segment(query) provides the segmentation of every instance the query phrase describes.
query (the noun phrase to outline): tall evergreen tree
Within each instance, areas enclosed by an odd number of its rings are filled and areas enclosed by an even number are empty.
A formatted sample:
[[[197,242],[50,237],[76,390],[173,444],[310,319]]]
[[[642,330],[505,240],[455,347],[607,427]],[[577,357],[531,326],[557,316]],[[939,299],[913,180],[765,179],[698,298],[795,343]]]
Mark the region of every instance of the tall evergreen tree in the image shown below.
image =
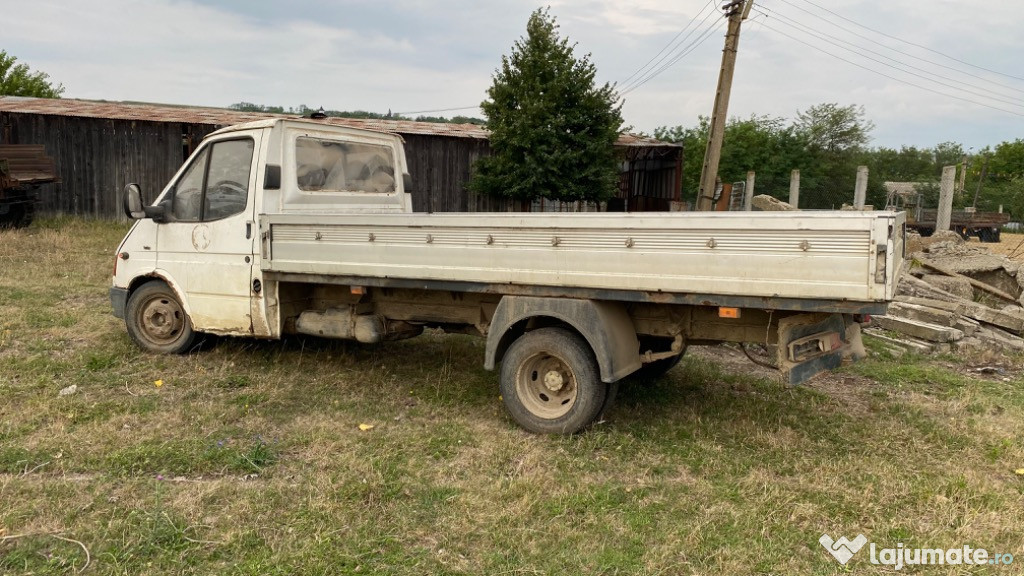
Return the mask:
[[[622,125],[621,104],[613,87],[607,83],[600,88],[595,85],[595,67],[587,56],[577,59],[568,39],[559,38],[557,21],[544,9],[539,9],[530,16],[526,35],[515,43],[511,55],[503,56],[501,68],[496,72],[486,100],[481,105],[488,122],[492,155],[479,159],[470,188],[485,194],[506,196],[525,201],[540,197],[565,201],[602,201],[615,194],[618,176],[618,164],[614,145]]]

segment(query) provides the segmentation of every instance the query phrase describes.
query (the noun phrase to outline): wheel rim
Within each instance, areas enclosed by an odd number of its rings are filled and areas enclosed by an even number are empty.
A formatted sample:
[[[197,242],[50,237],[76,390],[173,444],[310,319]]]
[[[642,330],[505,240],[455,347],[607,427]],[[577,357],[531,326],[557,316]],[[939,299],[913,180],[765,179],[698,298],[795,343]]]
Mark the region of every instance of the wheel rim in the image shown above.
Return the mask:
[[[142,334],[149,340],[158,345],[165,345],[173,343],[181,337],[184,332],[186,317],[180,305],[173,299],[163,295],[157,295],[148,299],[140,306],[137,324]]]
[[[558,358],[545,353],[537,353],[521,364],[516,376],[516,391],[523,405],[536,416],[547,419],[554,419],[565,415],[571,410],[576,401],[578,393],[577,381],[574,373],[568,365]]]

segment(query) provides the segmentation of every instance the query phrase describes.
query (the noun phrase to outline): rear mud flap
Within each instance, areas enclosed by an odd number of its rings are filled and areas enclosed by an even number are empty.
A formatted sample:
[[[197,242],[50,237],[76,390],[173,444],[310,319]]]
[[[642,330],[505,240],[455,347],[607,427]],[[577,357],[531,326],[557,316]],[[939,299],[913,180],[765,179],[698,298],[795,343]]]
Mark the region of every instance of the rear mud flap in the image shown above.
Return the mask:
[[[861,341],[859,324],[841,314],[802,314],[780,320],[778,326],[778,365],[783,374],[784,379],[791,385],[798,385],[823,372],[839,367],[845,357],[857,359],[865,355]]]

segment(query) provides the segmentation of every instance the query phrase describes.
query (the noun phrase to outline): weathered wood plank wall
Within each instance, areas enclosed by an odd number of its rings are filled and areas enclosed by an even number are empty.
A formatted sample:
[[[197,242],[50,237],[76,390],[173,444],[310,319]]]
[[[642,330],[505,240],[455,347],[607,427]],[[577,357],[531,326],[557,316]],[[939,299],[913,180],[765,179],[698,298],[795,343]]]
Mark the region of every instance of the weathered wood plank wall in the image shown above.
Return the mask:
[[[130,182],[139,183],[147,201],[154,199],[203,137],[217,129],[216,125],[92,118],[7,112],[0,112],[0,144],[42,144],[49,155],[54,157],[61,183],[42,186],[40,212],[53,215],[74,215],[110,219],[125,219],[120,204],[123,187]],[[486,139],[403,133],[412,184],[413,209],[418,212],[488,212],[522,210],[520,203],[476,194],[467,189],[473,164],[490,150]],[[681,164],[679,149],[671,149],[656,154],[652,151],[628,150],[628,165],[622,175],[620,195],[630,210],[665,209],[677,186],[676,171]]]
[[[25,114],[0,112],[0,143],[43,145],[48,155],[54,157],[61,182],[41,186],[39,212],[55,215],[72,215],[124,219],[120,204],[123,187],[130,182],[139,183],[147,199],[154,199],[183,162],[187,147],[183,145],[183,135],[190,135],[196,143],[217,127],[202,125]]]
[[[428,135],[405,134],[406,154],[413,185],[412,191],[413,209],[418,212],[473,212],[506,211],[511,209],[512,203],[508,200],[478,195],[468,190],[473,164],[481,157],[490,153],[490,149],[487,140],[468,138],[458,138]]]

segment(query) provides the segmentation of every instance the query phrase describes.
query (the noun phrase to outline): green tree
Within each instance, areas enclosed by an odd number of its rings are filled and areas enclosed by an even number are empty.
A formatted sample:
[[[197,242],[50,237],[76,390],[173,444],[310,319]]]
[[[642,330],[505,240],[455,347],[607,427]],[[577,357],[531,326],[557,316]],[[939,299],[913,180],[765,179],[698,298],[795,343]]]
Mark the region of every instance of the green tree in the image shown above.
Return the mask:
[[[761,193],[773,194],[783,199],[787,195],[791,170],[802,165],[806,144],[785,118],[753,115],[747,119],[731,118],[726,125],[719,174],[724,182],[745,181],[747,172],[753,169],[757,174],[757,190]],[[700,116],[696,127],[662,127],[655,130],[655,137],[661,140],[682,144],[684,151],[683,182],[683,197],[694,197],[699,186],[699,181],[710,122],[708,116]]]
[[[852,105],[844,106],[834,103],[826,103],[810,107],[804,112],[799,111],[793,127],[807,143],[808,157],[801,169],[801,207],[820,209],[838,208],[845,203],[852,203],[856,179],[857,167],[865,161],[864,152],[874,125],[866,116],[863,106]],[[885,193],[881,182],[875,177],[869,180],[867,200],[871,204],[884,203]]]
[[[48,98],[59,98],[65,89],[62,85],[53,86],[47,73],[38,71],[32,72],[27,64],[16,64],[18,58],[4,51],[0,51],[0,95]]]
[[[985,178],[981,183],[981,188],[978,197],[978,209],[983,210],[996,210],[1000,204],[1009,210],[1015,219],[1024,219],[1024,139],[1017,139],[1011,142],[1005,141],[997,145],[994,150],[987,148],[981,151],[980,155],[972,159],[968,182],[967,203],[972,202],[980,174],[981,167],[988,157],[988,170]]]
[[[934,153],[932,149],[903,146],[899,150],[887,148],[879,148],[869,152],[865,161],[872,175],[877,175],[881,181],[906,182],[931,181],[936,178],[935,172]]]
[[[943,142],[936,145],[933,151],[934,166],[933,170],[934,178],[941,179],[942,171],[945,166],[954,166],[962,163],[965,155],[963,147],[960,143],[952,142]]]
[[[797,130],[803,133],[811,147],[830,154],[862,148],[870,141],[870,133],[874,128],[874,124],[867,119],[863,106],[850,105],[845,107],[834,103],[826,103],[810,107],[804,112],[798,111],[796,124]]]
[[[599,201],[608,199],[615,193],[618,179],[617,156],[614,147],[622,124],[621,105],[612,85],[596,87],[595,68],[587,56],[575,58],[573,45],[559,37],[557,23],[546,9],[537,9],[527,23],[527,34],[515,43],[511,55],[503,56],[501,67],[496,72],[486,100],[481,105],[488,122],[492,154],[477,161],[470,188],[481,193],[506,196],[525,201],[541,197],[565,201]]]
[[[990,175],[995,181],[1019,179],[1024,176],[1024,139],[1017,139],[1012,142],[1003,142],[996,146],[995,150],[990,159],[989,170]]]

